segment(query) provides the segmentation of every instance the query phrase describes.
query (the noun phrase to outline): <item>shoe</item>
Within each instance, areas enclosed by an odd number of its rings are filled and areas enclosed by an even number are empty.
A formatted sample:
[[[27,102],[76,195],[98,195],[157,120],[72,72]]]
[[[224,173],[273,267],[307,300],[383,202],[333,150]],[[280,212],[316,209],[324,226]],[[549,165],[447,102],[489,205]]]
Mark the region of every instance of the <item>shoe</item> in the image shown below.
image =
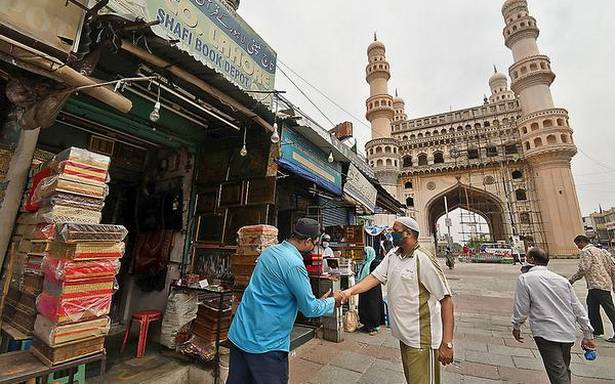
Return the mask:
[[[596,338],[602,337],[604,335],[601,333],[595,333],[592,335]]]
[[[605,340],[610,343],[615,343],[615,336],[613,337],[612,337],[608,339]]]

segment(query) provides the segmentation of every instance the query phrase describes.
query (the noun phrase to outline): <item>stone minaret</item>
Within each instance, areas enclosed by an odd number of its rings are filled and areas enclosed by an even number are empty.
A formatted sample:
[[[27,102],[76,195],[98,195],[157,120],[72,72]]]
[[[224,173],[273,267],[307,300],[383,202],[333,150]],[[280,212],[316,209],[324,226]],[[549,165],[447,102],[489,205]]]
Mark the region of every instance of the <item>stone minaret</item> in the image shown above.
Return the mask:
[[[500,102],[504,100],[511,100],[515,99],[514,93],[509,89],[508,84],[508,80],[507,76],[503,74],[498,72],[494,66],[495,74],[489,79],[489,83],[491,90],[492,94],[489,98],[489,103],[495,103]]]
[[[525,155],[530,163],[535,186],[534,197],[537,201],[542,217],[544,231],[549,252],[552,256],[569,256],[579,253],[572,240],[578,234],[583,232],[580,210],[571,169],[571,159],[577,152],[572,136],[573,132],[569,125],[568,112],[564,109],[555,107],[550,88],[556,76],[551,69],[549,57],[540,54],[537,43],[539,32],[535,19],[529,15],[527,0],[507,0],[504,4],[502,11],[506,24],[503,32],[506,46],[511,49],[515,63],[511,66],[509,71],[512,81],[511,88],[519,98],[523,115],[518,124]]]
[[[388,82],[391,76],[389,64],[386,60],[384,43],[378,41],[374,34],[374,41],[369,46],[367,51],[368,57],[368,64],[366,68],[366,79],[370,87],[370,96],[366,102],[367,111],[366,118],[371,122],[372,140],[365,144],[369,162],[372,166],[376,176],[380,183],[388,192],[397,197],[398,180],[400,160],[398,141],[392,137],[392,122],[396,114],[393,97],[388,92]],[[397,102],[396,106],[401,108],[403,114],[403,106]]]

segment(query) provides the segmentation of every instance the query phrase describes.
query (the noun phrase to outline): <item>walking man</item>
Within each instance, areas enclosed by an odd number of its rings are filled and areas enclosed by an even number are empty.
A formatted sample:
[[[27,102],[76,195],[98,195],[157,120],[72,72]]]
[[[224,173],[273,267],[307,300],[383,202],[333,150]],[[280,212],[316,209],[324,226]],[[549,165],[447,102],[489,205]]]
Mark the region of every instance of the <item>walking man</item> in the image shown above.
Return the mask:
[[[517,341],[523,343],[523,338],[521,334],[521,327],[529,317],[529,325],[535,341],[540,353],[551,384],[571,384],[570,362],[571,358],[571,349],[576,339],[576,324],[578,323],[583,333],[583,339],[581,345],[583,349],[595,349],[595,344],[593,338],[593,331],[586,312],[576,295],[570,283],[563,277],[548,270],[549,257],[546,252],[539,248],[532,248],[527,254],[527,262],[534,265],[529,271],[519,276],[516,287],[512,320],[513,329],[512,334]]]
[[[406,217],[395,220],[392,233],[394,248],[388,253],[378,267],[358,284],[343,292],[346,300],[353,295],[363,293],[380,284],[386,284],[388,299],[388,306],[392,335],[400,340],[402,361],[406,378],[408,384],[440,384],[440,363],[447,365],[453,362],[454,306],[447,280],[437,259],[423,251],[418,245],[419,227],[414,219]]]
[[[260,256],[232,323],[228,337],[232,344],[230,358],[228,384],[288,384],[288,354],[290,346],[290,335],[298,310],[308,317],[316,317],[332,314],[335,306],[341,304],[342,296],[339,291],[334,294],[335,298],[317,299],[313,295],[307,271],[304,265],[302,255],[311,252],[319,240],[321,233],[319,223],[311,219],[298,219],[290,239],[280,244],[269,247]]]
[[[611,293],[615,285],[615,267],[607,253],[590,243],[589,238],[584,235],[579,235],[573,240],[581,251],[580,256],[578,270],[569,280],[571,285],[585,276],[588,291],[587,300],[587,305],[589,317],[592,326],[596,337],[603,335],[604,331],[603,323],[600,312],[601,305],[614,328],[614,336],[606,340],[615,344],[615,308]]]

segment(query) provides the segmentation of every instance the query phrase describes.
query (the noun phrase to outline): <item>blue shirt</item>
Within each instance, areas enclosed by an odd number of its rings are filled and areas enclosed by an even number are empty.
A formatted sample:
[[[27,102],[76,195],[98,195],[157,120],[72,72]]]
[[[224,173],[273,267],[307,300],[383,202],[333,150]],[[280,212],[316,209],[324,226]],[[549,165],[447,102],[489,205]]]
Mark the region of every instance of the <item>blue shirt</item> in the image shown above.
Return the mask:
[[[335,301],[332,297],[322,300],[316,299],[312,291],[307,271],[300,253],[291,243],[286,241],[280,244],[268,247],[259,257],[248,286],[245,291],[231,325],[228,336],[231,342],[244,351],[250,353],[264,353],[274,351],[290,351],[290,334],[299,309],[305,317],[316,317],[333,314]]]

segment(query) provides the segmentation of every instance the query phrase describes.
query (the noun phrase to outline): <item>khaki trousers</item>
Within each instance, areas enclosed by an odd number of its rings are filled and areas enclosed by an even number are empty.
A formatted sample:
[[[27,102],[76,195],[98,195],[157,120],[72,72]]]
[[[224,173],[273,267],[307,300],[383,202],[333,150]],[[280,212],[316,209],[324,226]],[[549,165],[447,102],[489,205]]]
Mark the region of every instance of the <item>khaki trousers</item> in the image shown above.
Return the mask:
[[[410,347],[401,342],[400,341],[400,346],[403,366],[407,384],[440,384],[440,365],[438,359],[438,351],[430,348],[426,349],[418,349]]]

